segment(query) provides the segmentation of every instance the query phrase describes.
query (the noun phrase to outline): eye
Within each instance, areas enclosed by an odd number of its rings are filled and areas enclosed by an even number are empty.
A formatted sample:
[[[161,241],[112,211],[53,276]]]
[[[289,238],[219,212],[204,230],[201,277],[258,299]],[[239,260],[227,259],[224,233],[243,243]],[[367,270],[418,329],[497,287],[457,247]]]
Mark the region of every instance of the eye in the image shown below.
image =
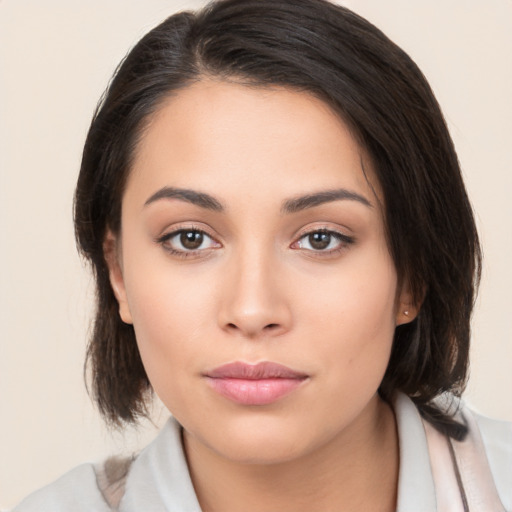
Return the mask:
[[[220,244],[202,230],[190,228],[192,229],[181,229],[164,235],[157,240],[165,249],[173,254],[181,255],[185,256],[192,253],[221,246]]]
[[[298,248],[316,252],[331,253],[340,250],[353,243],[354,239],[351,237],[335,231],[323,229],[321,230],[315,230],[304,235],[292,245],[292,248]]]

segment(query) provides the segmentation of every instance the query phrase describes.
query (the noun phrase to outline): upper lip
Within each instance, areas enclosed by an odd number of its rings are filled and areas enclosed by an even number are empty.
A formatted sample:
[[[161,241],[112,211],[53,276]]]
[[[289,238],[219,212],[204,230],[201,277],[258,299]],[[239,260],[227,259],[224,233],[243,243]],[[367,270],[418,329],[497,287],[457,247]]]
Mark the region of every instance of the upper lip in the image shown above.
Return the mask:
[[[227,378],[253,380],[259,380],[276,378],[291,379],[303,379],[309,376],[305,373],[294,370],[278,363],[270,362],[262,362],[255,364],[239,362],[225,364],[206,372],[205,375],[211,378]]]

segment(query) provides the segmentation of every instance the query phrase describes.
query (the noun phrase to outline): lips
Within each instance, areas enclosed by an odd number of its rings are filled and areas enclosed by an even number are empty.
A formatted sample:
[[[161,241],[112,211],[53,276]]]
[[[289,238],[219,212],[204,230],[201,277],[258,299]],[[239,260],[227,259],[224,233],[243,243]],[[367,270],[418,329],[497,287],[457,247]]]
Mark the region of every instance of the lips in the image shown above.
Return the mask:
[[[292,392],[308,379],[308,374],[298,372],[280,364],[269,362],[254,364],[236,362],[223,365],[205,373],[206,380],[213,390],[233,402],[245,405],[265,405],[273,403],[284,397]]]

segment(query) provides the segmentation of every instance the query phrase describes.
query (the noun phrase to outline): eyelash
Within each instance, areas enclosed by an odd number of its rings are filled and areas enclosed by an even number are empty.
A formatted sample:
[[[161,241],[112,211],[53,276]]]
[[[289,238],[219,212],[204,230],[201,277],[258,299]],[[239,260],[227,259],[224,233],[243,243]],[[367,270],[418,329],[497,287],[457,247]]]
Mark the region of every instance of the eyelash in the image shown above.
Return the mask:
[[[303,233],[297,240],[290,245],[291,248],[303,250],[314,254],[320,257],[326,257],[333,256],[346,249],[355,242],[355,238],[333,230],[325,228],[319,228]],[[159,244],[170,254],[181,258],[185,258],[197,256],[204,251],[209,251],[215,247],[210,247],[202,249],[191,250],[181,249],[175,249],[167,244],[170,240],[185,233],[195,233],[208,238],[214,243],[220,245],[212,236],[202,229],[195,227],[188,227],[174,230],[159,237],[155,241]],[[339,246],[335,248],[327,250],[317,249],[309,249],[300,246],[300,241],[317,234],[321,234],[328,235],[339,242]],[[329,246],[330,244],[332,240],[329,240]]]
[[[318,257],[332,257],[347,249],[351,245],[355,243],[355,238],[344,234],[337,231],[325,228],[317,228],[302,234],[291,246],[299,245],[301,241],[310,237],[313,235],[319,234],[328,235],[338,242],[338,246],[329,250],[313,249],[308,249],[300,246],[298,247],[313,254]],[[330,246],[332,240],[328,241]]]
[[[202,229],[191,226],[193,227],[182,228],[174,230],[159,237],[155,241],[161,245],[171,255],[183,258],[197,256],[201,252],[212,248],[190,250],[185,250],[175,249],[166,243],[176,237],[186,233],[195,233],[208,238],[216,244],[221,245],[212,236]]]

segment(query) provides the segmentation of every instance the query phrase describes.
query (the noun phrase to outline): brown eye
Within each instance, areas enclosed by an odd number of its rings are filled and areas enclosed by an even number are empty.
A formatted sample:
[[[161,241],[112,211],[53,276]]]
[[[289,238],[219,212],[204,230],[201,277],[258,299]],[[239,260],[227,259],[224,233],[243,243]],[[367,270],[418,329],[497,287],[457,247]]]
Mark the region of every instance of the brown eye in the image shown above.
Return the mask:
[[[156,240],[167,251],[174,255],[180,256],[197,255],[208,250],[221,247],[221,245],[206,233],[198,229],[180,229],[164,235]]]
[[[325,249],[330,245],[332,237],[331,233],[321,232],[316,232],[308,235],[308,240],[311,247],[316,250],[321,250]]]
[[[203,233],[198,231],[182,231],[180,235],[180,243],[185,249],[192,250],[198,249],[202,245],[204,238]]]
[[[304,235],[296,242],[291,247],[302,249],[313,253],[332,254],[354,243],[354,238],[332,230],[321,229],[321,230],[312,231]]]

